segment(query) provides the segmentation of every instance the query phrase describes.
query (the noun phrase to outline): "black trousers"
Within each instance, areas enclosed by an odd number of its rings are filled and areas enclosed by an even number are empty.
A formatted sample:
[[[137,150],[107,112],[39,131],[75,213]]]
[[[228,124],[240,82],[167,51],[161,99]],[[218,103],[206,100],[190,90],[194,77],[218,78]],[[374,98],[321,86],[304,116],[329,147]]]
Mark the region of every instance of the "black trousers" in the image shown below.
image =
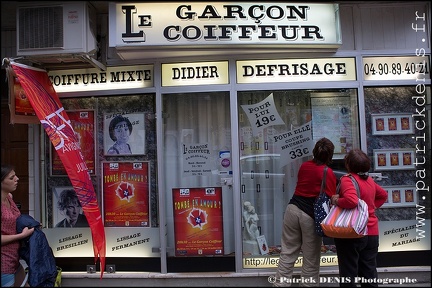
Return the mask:
[[[363,287],[378,287],[378,278],[376,258],[378,253],[379,239],[379,235],[373,235],[360,238],[348,239],[334,238],[338,257],[339,275],[341,278],[340,287],[356,287],[358,283]]]

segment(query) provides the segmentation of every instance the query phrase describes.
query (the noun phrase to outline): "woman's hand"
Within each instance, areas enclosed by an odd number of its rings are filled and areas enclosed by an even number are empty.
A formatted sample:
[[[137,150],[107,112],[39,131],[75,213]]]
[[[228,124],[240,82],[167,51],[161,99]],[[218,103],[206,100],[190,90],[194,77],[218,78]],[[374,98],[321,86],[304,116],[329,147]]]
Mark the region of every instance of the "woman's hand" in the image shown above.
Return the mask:
[[[22,238],[25,238],[33,234],[35,228],[33,226],[32,228],[24,227],[22,233],[21,231]]]
[[[1,246],[6,245],[10,243],[12,243],[16,241],[19,241],[26,238],[33,234],[35,228],[32,228],[24,227],[22,232],[18,234],[8,235],[1,235]]]
[[[336,194],[332,196],[331,199],[331,204],[336,205],[337,207],[337,203],[339,198],[339,194]]]

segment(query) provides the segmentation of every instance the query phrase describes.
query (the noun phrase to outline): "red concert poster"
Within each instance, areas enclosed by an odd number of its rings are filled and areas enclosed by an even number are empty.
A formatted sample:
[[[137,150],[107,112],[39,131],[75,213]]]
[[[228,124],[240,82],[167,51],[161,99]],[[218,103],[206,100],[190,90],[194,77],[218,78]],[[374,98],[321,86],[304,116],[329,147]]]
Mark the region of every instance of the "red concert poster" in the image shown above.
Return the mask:
[[[175,239],[175,256],[223,255],[224,250],[223,238],[222,187],[209,187],[205,188],[173,188],[173,199]]]
[[[26,95],[25,91],[17,80],[15,80],[14,86],[13,86],[15,98],[15,114],[18,115],[27,115],[36,116],[36,114],[29,100]]]
[[[149,167],[148,162],[103,162],[102,180],[103,192],[104,219],[105,227],[149,227]]]
[[[94,110],[89,110],[87,111],[83,110],[81,111],[66,111],[67,115],[68,115],[77,138],[84,159],[87,167],[90,174],[95,174],[95,132],[94,128],[95,124]],[[66,171],[62,162],[57,152],[51,146],[52,155],[52,159],[51,172],[53,176],[58,175],[66,175]]]

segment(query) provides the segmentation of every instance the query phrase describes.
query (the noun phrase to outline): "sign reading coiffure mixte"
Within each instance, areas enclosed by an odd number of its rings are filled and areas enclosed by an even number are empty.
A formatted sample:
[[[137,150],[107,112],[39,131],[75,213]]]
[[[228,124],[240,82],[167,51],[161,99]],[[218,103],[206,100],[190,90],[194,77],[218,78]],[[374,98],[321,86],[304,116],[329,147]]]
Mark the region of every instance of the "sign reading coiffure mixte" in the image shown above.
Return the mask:
[[[110,47],[169,46],[187,46],[206,45],[210,46],[231,45],[255,45],[259,44],[274,45],[292,45],[298,47],[317,46],[329,48],[338,47],[341,43],[339,19],[339,9],[337,4],[297,3],[273,3],[259,2],[255,3],[205,2],[192,2],[171,3],[110,3],[109,18],[109,31]]]

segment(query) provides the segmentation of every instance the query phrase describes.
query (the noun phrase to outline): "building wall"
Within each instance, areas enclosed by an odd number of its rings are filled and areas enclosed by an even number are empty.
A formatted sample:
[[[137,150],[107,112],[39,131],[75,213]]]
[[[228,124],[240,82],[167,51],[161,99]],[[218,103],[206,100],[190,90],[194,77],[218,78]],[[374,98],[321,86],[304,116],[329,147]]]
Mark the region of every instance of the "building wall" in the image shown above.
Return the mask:
[[[336,53],[338,55],[356,55],[360,54],[397,55],[413,54],[418,46],[425,47],[423,40],[423,33],[414,33],[411,27],[406,23],[413,23],[415,11],[420,11],[420,16],[424,13],[430,18],[430,4],[425,1],[416,2],[404,1],[387,4],[387,2],[370,4],[366,1],[364,2],[340,3],[340,9],[342,36],[343,43]],[[38,125],[29,125],[29,140],[29,189],[30,193],[29,202],[29,210],[30,214],[40,210],[41,195],[35,195],[34,191],[39,183],[38,170],[43,163],[37,154],[38,143],[35,143],[36,135],[40,133]],[[2,57],[14,57],[16,53],[16,32],[13,25],[3,25],[3,16],[1,33],[2,41],[1,53]],[[106,37],[108,33],[106,23],[99,23],[100,33]],[[102,55],[110,55],[106,47],[102,46]],[[426,45],[430,54],[430,39],[426,39]],[[115,54],[111,60],[119,61]],[[98,19],[107,19],[102,14]],[[3,7],[8,3],[2,2],[2,15]],[[429,21],[426,29],[430,29],[430,20]],[[306,54],[301,57],[314,57]]]

